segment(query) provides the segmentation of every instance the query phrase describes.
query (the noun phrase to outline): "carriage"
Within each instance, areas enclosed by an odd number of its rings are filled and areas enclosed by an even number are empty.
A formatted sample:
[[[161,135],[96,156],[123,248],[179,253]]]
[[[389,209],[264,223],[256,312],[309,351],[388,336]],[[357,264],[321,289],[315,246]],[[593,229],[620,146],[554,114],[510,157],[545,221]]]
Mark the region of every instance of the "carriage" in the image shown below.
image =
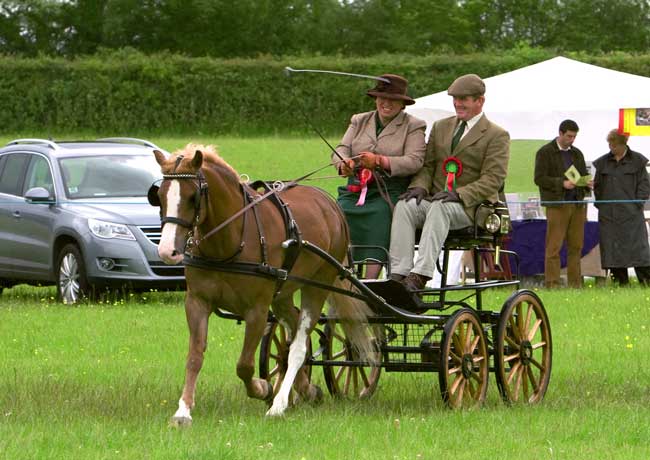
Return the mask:
[[[442,263],[436,268],[440,274],[440,286],[421,290],[414,295],[400,283],[390,279],[390,266],[384,266],[385,277],[377,280],[360,278],[365,261],[356,261],[346,268],[336,263],[316,246],[307,246],[309,250],[328,260],[338,268],[356,274],[349,277],[356,290],[347,294],[360,297],[371,306],[374,316],[369,318],[369,328],[374,338],[377,356],[373,363],[362,360],[346,338],[336,315],[321,314],[306,366],[322,367],[327,388],[332,397],[369,398],[376,390],[382,370],[389,372],[437,372],[440,391],[444,402],[451,408],[478,406],[486,399],[489,373],[494,372],[499,392],[504,402],[536,403],[542,400],[549,384],[552,361],[552,341],[549,321],[542,300],[532,290],[518,289],[519,281],[506,276],[483,280],[482,271],[488,261],[499,261],[502,256],[517,259],[516,253],[500,249],[508,230],[508,212],[505,206],[487,206],[499,224],[490,231],[478,226],[450,232],[443,248]],[[285,331],[271,313],[259,353],[259,373],[277,388],[286,369],[288,346]],[[455,250],[469,251],[472,255],[474,271],[472,281],[447,286],[450,252]],[[483,291],[493,288],[513,288],[513,292],[496,312],[483,306]],[[216,310],[218,316],[238,320],[242,319],[221,310]]]
[[[190,421],[197,375],[202,363],[209,314],[246,323],[245,345],[236,370],[251,397],[273,402],[266,415],[282,415],[293,399],[322,399],[321,390],[310,382],[314,368],[322,368],[328,391],[333,395],[366,398],[376,391],[382,372],[437,372],[443,401],[451,408],[473,407],[485,401],[490,371],[494,373],[500,394],[505,402],[541,402],[549,384],[552,361],[552,341],[549,319],[540,297],[532,291],[520,288],[517,279],[483,279],[481,272],[485,256],[497,263],[508,256],[516,262],[516,254],[500,249],[510,226],[506,205],[479,205],[475,227],[450,232],[443,249],[440,286],[413,293],[391,278],[388,266],[382,279],[362,279],[363,263],[353,261],[343,217],[330,196],[307,187],[298,192],[289,187],[264,184],[234,184],[234,173],[225,162],[197,150],[195,155],[178,155],[168,158],[156,152],[165,180],[149,195],[153,204],[161,205],[163,232],[159,252],[164,261],[185,263],[188,288],[186,303],[190,340],[185,388],[173,420],[182,424]],[[446,284],[451,250],[469,250],[473,254],[474,280],[460,284]],[[493,309],[483,306],[483,291],[494,288],[514,289],[503,305]],[[368,313],[349,316],[343,308],[321,312],[326,297],[364,307]],[[198,257],[196,248],[219,233],[227,249],[205,244]],[[254,357],[259,342],[259,379],[253,378]],[[301,291],[301,308],[293,306],[293,292]],[[365,349],[359,345],[359,330],[366,339]],[[230,195],[234,204],[229,210],[225,198]],[[245,224],[248,213],[257,225]],[[252,240],[255,249],[243,245]],[[331,236],[341,231],[341,239]],[[315,222],[315,211],[322,221]]]

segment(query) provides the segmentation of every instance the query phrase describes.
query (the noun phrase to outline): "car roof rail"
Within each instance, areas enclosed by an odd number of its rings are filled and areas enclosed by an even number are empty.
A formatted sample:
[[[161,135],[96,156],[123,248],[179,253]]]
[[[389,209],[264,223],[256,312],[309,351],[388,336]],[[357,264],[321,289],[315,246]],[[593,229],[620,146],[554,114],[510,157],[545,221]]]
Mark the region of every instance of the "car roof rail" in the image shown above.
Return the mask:
[[[154,148],[152,149],[163,150],[155,144],[147,140],[137,138],[125,137],[110,137],[108,138],[101,138],[96,140],[98,141],[111,142],[133,144],[141,144],[147,147]]]
[[[16,139],[11,141],[6,144],[7,146],[11,145],[28,144],[43,144],[48,146],[54,150],[59,150],[60,146],[55,142],[51,140],[34,138],[23,138],[21,139]]]

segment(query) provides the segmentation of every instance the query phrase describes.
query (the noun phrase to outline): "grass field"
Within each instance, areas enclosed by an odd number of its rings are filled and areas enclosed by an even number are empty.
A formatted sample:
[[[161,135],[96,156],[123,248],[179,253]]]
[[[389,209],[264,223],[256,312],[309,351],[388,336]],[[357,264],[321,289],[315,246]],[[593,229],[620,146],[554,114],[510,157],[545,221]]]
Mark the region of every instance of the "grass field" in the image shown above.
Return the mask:
[[[614,290],[590,287],[583,290],[538,291],[548,310],[554,339],[553,372],[545,400],[538,406],[505,406],[499,399],[494,378],[490,379],[487,403],[482,409],[455,413],[443,407],[435,374],[382,373],[376,395],[366,402],[335,399],[326,394],[321,406],[297,405],[281,420],[267,420],[263,402],[248,399],[234,371],[244,330],[234,322],[212,317],[205,364],[199,381],[193,427],[183,430],[170,429],[166,423],[175,410],[183,379],[187,337],[181,293],[136,295],[124,302],[66,307],[53,303],[51,289],[19,286],[0,295],[0,459],[179,459],[372,459],[638,459],[650,457],[650,402],[648,356],[650,348],[650,293],[641,289]],[[499,310],[509,291],[491,291],[485,305]],[[313,370],[313,380],[327,391],[319,368]]]
[[[549,389],[542,405],[509,407],[500,401],[493,377],[483,409],[460,412],[448,411],[442,403],[436,374],[382,373],[377,392],[369,401],[340,400],[326,396],[321,406],[302,405],[292,408],[282,420],[267,420],[263,402],[248,399],[234,371],[244,333],[241,324],[212,317],[208,350],[198,385],[193,427],[183,430],[170,429],[167,422],[175,410],[183,382],[187,337],[182,293],[154,293],[130,296],[124,301],[67,307],[54,303],[54,289],[18,286],[0,294],[0,459],[287,459],[292,460],[333,459],[650,459],[650,372],[648,364],[650,317],[650,292],[639,288],[617,289],[589,286],[582,290],[538,290],[549,314],[554,343],[553,368]],[[273,137],[253,139],[225,138],[151,138],[162,147],[172,151],[190,141],[215,144],[238,171],[254,178],[295,178],[328,162],[329,154],[321,140]],[[515,141],[513,145],[507,191],[532,192],[533,153],[543,141]],[[510,291],[492,290],[483,304],[498,311]],[[340,179],[315,182],[333,193]],[[319,368],[313,370],[313,380],[327,391]]]

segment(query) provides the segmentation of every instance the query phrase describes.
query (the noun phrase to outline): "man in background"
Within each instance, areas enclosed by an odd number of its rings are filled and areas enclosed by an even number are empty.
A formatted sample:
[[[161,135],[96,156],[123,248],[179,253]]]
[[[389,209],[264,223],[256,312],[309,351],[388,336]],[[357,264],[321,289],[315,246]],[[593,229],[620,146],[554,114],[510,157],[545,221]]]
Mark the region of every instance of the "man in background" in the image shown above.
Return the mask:
[[[556,138],[538,150],[535,161],[534,182],[539,188],[542,205],[546,207],[547,228],[545,242],[545,286],[551,288],[560,287],[560,252],[564,242],[567,241],[567,270],[568,286],[575,288],[582,288],[582,279],[580,261],[584,238],[584,229],[586,218],[586,204],[581,203],[593,185],[593,180],[583,186],[579,186],[567,177],[566,172],[573,167],[582,176],[588,175],[583,153],[573,145],[579,130],[577,123],[572,120],[563,120],[559,126],[559,132]]]

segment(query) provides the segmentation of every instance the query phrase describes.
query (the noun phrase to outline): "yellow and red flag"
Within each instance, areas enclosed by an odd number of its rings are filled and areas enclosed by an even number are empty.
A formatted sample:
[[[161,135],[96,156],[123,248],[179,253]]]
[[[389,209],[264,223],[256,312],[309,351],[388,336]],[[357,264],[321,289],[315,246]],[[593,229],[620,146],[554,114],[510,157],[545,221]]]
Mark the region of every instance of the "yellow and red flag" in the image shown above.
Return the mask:
[[[619,125],[618,129],[619,133],[634,136],[650,136],[650,108],[628,108],[624,109],[619,109]]]

